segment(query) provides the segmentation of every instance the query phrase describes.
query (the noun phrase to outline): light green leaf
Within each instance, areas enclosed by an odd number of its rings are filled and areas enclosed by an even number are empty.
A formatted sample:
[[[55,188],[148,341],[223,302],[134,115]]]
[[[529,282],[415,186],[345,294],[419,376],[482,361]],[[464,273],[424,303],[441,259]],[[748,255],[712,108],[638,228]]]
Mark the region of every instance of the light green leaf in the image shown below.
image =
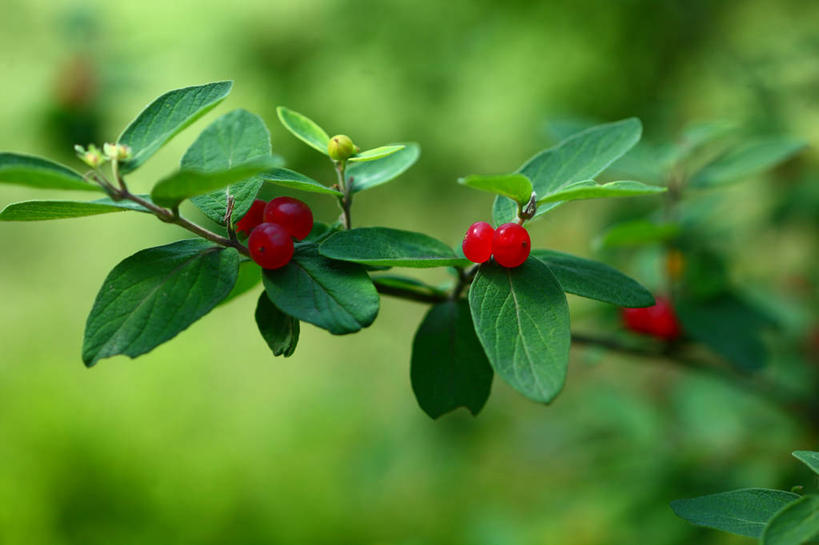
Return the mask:
[[[646,220],[633,220],[613,225],[601,235],[595,243],[600,247],[638,246],[662,242],[675,238],[680,232],[679,225],[671,223],[656,223]]]
[[[763,171],[771,168],[788,159],[806,147],[805,142],[779,137],[772,137],[744,143],[716,159],[697,173],[693,175],[689,183],[690,187],[704,188],[718,186],[748,178]]]
[[[379,297],[371,280],[362,266],[354,263],[331,260],[319,255],[315,245],[297,247],[290,263],[283,268],[263,271],[263,282],[268,296],[275,306],[289,315],[327,330],[333,334],[353,333],[372,324],[379,310]]]
[[[671,508],[677,516],[697,525],[755,538],[760,537],[766,524],[781,508],[799,497],[795,494],[783,491],[757,488],[753,489],[743,489],[686,499],[671,501]]]
[[[598,185],[594,180],[584,180],[586,181],[575,182],[559,189],[553,193],[538,198],[537,205],[541,204],[576,200],[615,197],[630,197],[656,194],[666,192],[667,188],[649,185],[634,181],[616,181]]]
[[[346,170],[347,183],[352,185],[353,193],[373,188],[390,181],[402,174],[412,166],[418,159],[420,155],[420,146],[415,143],[406,143],[402,149],[386,157],[372,161],[349,164]]]
[[[806,465],[815,473],[819,474],[819,452],[811,451],[802,450],[798,451],[795,451],[791,454]]]
[[[83,346],[83,360],[89,368],[101,359],[121,354],[134,358],[149,351],[175,336],[211,310],[230,292],[236,280],[239,260],[238,252],[234,248],[227,249],[201,239],[181,241],[140,251],[118,264],[107,277],[97,297],[87,321]]]
[[[260,294],[255,315],[258,328],[262,336],[275,356],[289,357],[294,353],[299,339],[300,327],[298,320],[282,312],[271,302],[266,293]]]
[[[138,204],[128,200],[114,201],[110,197],[88,202],[57,200],[44,200],[26,201],[10,204],[0,212],[0,221],[39,221],[82,217],[130,210],[142,212],[151,212]],[[150,200],[148,196],[140,196],[144,199]]]
[[[522,265],[513,269],[504,268],[494,263],[488,263],[481,266],[469,290],[469,302],[476,332],[495,372],[515,389],[535,401],[547,403],[553,400],[563,387],[568,365],[570,337],[569,310],[563,290],[547,266],[537,259],[530,258]]]
[[[621,121],[595,126],[573,135],[556,146],[540,152],[522,166],[519,172],[531,180],[535,192],[540,196],[545,196],[570,183],[592,179],[632,148],[639,141],[642,131],[642,126],[638,118],[630,118]],[[493,214],[498,224],[515,220],[516,207],[512,201],[502,197],[497,197]],[[545,213],[548,209],[543,209],[536,212],[536,217]]]
[[[819,538],[819,495],[807,495],[796,499],[781,509],[768,523],[762,533],[761,545],[801,545]]]
[[[284,168],[274,168],[263,173],[261,176],[263,180],[277,185],[308,192],[338,196],[344,195],[340,191],[327,187],[316,181],[300,173]]]
[[[319,247],[319,253],[328,258],[376,266],[396,266],[418,268],[445,266],[469,266],[468,261],[455,255],[450,247],[436,239],[420,233],[387,228],[371,227],[341,231],[326,239]]]
[[[413,391],[420,406],[431,418],[435,419],[459,407],[465,407],[474,415],[478,414],[485,404],[490,394],[493,372],[475,332],[467,301],[460,299],[437,304],[431,307],[418,329],[413,342],[410,374]]]
[[[205,129],[188,149],[181,160],[181,169],[209,172],[223,171],[258,159],[272,159],[269,131],[260,117],[239,108],[218,118]],[[241,219],[249,209],[264,182],[259,175],[222,188],[217,191],[193,197],[191,202],[210,219],[223,226],[229,196],[234,198],[233,221]]]
[[[123,175],[135,170],[177,134],[218,105],[231,92],[232,81],[222,81],[203,85],[173,90],[157,98],[144,109],[119,137],[118,143],[130,146],[133,157],[128,161],[120,163],[119,170]]]
[[[525,204],[529,202],[533,190],[531,181],[526,176],[516,173],[511,174],[499,175],[471,175],[457,180],[460,184],[477,189],[497,194],[511,199],[520,204]]]
[[[368,150],[355,154],[347,159],[348,162],[366,162],[384,158],[404,149],[404,145],[399,144],[397,145],[390,145],[382,146]]]
[[[325,131],[312,120],[301,114],[280,105],[277,109],[277,114],[284,127],[300,140],[322,153],[328,156],[329,137]]]
[[[179,205],[183,200],[200,195],[203,195],[247,179],[270,169],[275,161],[271,157],[266,158],[258,158],[240,165],[236,165],[224,170],[205,171],[190,169],[182,169],[160,180],[152,189],[151,197],[156,204],[167,207],[174,207]]]
[[[569,293],[602,301],[629,308],[646,307],[654,305],[654,297],[649,291],[634,280],[613,268],[603,263],[560,252],[548,250],[533,250],[532,255],[546,264],[557,279],[563,290]]]
[[[103,191],[99,185],[87,182],[80,174],[69,168],[62,165],[42,158],[3,151],[0,155],[0,183],[19,185],[41,189]]]

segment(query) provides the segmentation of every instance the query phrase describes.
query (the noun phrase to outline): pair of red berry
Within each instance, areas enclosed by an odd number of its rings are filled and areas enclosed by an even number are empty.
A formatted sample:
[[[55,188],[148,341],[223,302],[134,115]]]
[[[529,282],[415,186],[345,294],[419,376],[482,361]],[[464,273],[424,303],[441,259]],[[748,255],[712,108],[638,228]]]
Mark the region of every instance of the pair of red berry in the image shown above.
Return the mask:
[[[531,252],[531,242],[527,230],[517,223],[506,223],[494,230],[489,223],[481,221],[472,224],[466,233],[462,244],[462,248],[466,258],[475,263],[484,263],[494,256],[496,263],[508,268],[516,267],[525,262]]]
[[[669,341],[678,338],[682,332],[672,305],[668,299],[658,296],[655,300],[655,306],[640,308],[626,308],[622,309],[623,320],[627,328],[635,332],[652,336]]]
[[[313,227],[313,215],[308,205],[301,201],[290,197],[278,197],[268,202],[256,199],[248,211],[236,225],[237,233],[248,236],[248,246],[251,258],[264,269],[277,269],[286,265],[292,258],[294,251],[293,239],[302,240],[309,234]]]

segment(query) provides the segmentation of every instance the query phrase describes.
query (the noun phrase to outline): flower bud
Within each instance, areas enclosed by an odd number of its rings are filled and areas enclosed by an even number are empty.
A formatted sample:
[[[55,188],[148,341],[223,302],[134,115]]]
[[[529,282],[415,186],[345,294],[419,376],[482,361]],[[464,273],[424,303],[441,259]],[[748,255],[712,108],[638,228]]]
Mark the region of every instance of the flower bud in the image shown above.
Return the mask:
[[[95,169],[102,165],[107,159],[97,147],[93,144],[89,144],[88,149],[83,148],[82,146],[76,145],[74,148],[79,158],[90,167]]]
[[[121,144],[115,144],[105,143],[103,147],[103,151],[105,155],[109,160],[126,161],[131,158],[131,147]]]
[[[347,159],[351,156],[356,153],[358,148],[354,145],[350,137],[345,135],[336,135],[331,138],[328,145],[328,153],[331,158],[336,161],[342,161]]]

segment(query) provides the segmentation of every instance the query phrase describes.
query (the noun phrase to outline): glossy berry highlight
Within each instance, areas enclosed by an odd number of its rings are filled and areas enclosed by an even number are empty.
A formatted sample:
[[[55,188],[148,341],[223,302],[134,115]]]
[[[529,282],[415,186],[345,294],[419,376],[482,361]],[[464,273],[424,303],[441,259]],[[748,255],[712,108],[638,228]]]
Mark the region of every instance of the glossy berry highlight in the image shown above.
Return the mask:
[[[492,242],[492,252],[496,262],[502,266],[509,268],[517,267],[524,263],[530,254],[531,248],[531,242],[530,237],[526,229],[517,223],[507,223],[498,227],[495,231]]]
[[[465,235],[462,243],[462,247],[464,255],[467,259],[475,263],[483,263],[489,260],[492,254],[492,242],[495,231],[489,223],[483,221],[479,221],[470,226]]]
[[[263,216],[265,207],[267,203],[257,198],[245,214],[236,224],[236,232],[245,236],[249,236],[253,229],[263,222]]]
[[[640,308],[623,308],[622,315],[624,323],[629,330],[639,333],[652,336],[669,341],[678,338],[681,333],[681,328],[671,303],[667,298],[658,296],[655,300],[656,304],[650,307]]]
[[[263,222],[275,223],[286,229],[292,237],[298,240],[302,240],[309,234],[313,227],[314,222],[312,213],[307,204],[297,199],[289,197],[277,197],[269,202],[264,209]]]
[[[290,262],[294,252],[294,244],[290,233],[283,227],[275,223],[262,223],[251,232],[248,241],[248,246],[251,258],[264,269],[278,269]]]

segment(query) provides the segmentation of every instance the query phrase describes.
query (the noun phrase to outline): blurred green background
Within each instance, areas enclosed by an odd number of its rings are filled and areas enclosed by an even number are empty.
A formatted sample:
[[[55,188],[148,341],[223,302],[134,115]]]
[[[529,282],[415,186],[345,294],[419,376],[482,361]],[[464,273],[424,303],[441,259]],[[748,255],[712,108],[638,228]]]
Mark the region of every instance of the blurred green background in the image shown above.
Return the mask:
[[[252,320],[256,297],[249,294],[210,314],[174,340],[134,362],[120,356],[87,371],[79,358],[84,321],[104,276],[116,263],[137,250],[185,237],[185,232],[140,215],[120,214],[61,222],[2,224],[0,234],[0,543],[322,543],[615,544],[750,543],[745,539],[698,529],[676,518],[667,505],[672,499],[749,486],[789,488],[812,480],[788,452],[818,447],[814,430],[732,384],[656,362],[576,347],[566,389],[549,408],[531,403],[496,379],[491,399],[477,420],[460,411],[433,422],[416,406],[409,383],[409,349],[424,306],[385,299],[377,323],[358,335],[337,338],[306,325],[294,358],[272,359]],[[260,114],[270,126],[275,151],[286,157],[289,166],[327,181],[332,174],[320,156],[288,135],[275,120],[280,103],[307,114],[333,133],[346,132],[365,148],[398,139],[421,142],[422,159],[408,174],[357,199],[354,222],[421,230],[456,245],[469,222],[488,218],[492,199],[454,184],[459,175],[510,171],[549,143],[548,122],[572,116],[609,120],[638,115],[648,138],[665,138],[690,121],[716,118],[805,139],[815,146],[787,168],[735,191],[732,212],[743,228],[732,251],[737,278],[798,300],[803,290],[816,290],[817,200],[787,198],[815,185],[819,116],[819,3],[799,1],[657,1],[463,2],[356,0],[83,2],[47,0],[3,0],[0,10],[0,149],[49,156],[80,167],[71,157],[72,144],[111,140],[146,103],[168,89],[220,79],[235,79],[234,92],[219,109],[182,134],[130,179],[140,191],[172,168],[206,122],[238,106]],[[591,202],[565,206],[531,229],[535,244],[588,256],[611,205]],[[0,185],[0,204],[56,195]],[[792,363],[797,340],[777,341],[772,373]],[[571,298],[575,326],[605,305]],[[309,198],[320,219],[334,220],[335,204]]]

